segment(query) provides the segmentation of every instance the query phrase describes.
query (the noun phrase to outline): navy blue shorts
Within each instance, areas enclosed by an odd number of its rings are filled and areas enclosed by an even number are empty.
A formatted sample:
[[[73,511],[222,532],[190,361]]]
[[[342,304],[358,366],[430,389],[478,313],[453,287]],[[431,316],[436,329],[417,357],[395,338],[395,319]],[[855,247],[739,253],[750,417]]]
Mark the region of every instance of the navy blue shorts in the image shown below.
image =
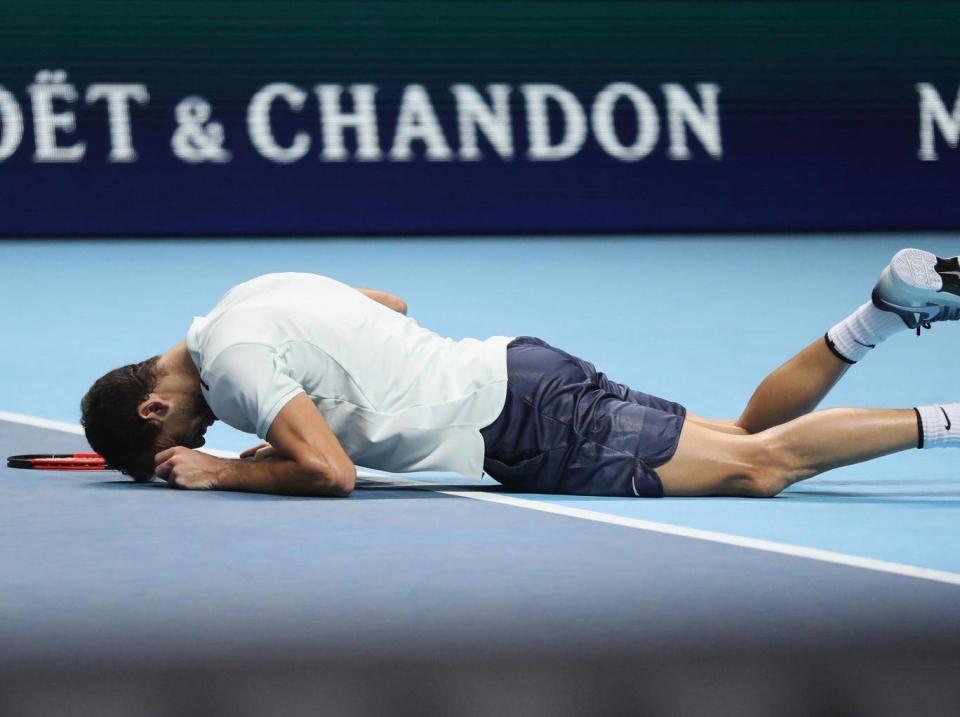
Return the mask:
[[[508,388],[504,409],[495,422],[481,430],[486,445],[484,471],[512,491],[612,496],[663,497],[663,488],[655,468],[670,459],[676,450],[686,413],[684,406],[631,389],[609,379],[589,363],[533,337],[517,337],[507,348]]]

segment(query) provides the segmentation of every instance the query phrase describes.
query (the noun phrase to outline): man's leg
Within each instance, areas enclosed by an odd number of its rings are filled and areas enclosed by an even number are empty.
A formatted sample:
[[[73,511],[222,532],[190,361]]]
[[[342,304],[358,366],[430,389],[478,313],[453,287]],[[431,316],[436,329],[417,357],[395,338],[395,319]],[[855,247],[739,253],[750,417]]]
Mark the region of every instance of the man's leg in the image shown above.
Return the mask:
[[[737,435],[757,433],[771,427],[785,423],[813,410],[849,368],[851,364],[840,359],[828,347],[824,339],[818,339],[766,377],[755,391],[743,413],[738,420],[711,419],[688,413],[688,421],[712,430]]]
[[[770,374],[756,390],[742,416],[737,420],[707,418],[687,411],[687,421],[715,431],[738,435],[758,432],[770,427],[789,421],[814,409],[851,364],[839,359],[827,346],[822,338],[816,341]],[[615,383],[600,374],[608,391],[624,400],[633,400],[630,389],[624,385]]]
[[[736,424],[748,433],[758,433],[774,426],[781,425],[812,411],[853,364],[842,360],[830,349],[821,337],[771,373],[757,388]]]
[[[691,413],[687,418],[692,422],[710,429],[732,434],[745,434],[758,433],[771,427],[785,423],[813,411],[853,363],[840,359],[821,337],[767,376],[755,391],[741,416],[735,420],[708,419]]]
[[[735,421],[717,421],[690,414],[691,421],[712,429],[730,433],[756,433],[792,420],[813,410],[848,369],[889,337],[910,328],[919,331],[934,322],[960,320],[960,257],[944,259],[919,249],[905,249],[898,252],[881,274],[870,300],[829,330],[823,339],[816,341],[771,374],[758,387],[740,418]]]
[[[914,410],[834,409],[810,413],[848,368],[890,336],[909,328],[919,331],[935,322],[960,320],[960,258],[942,259],[918,249],[898,251],[874,288],[872,299],[829,330],[824,340],[818,340],[769,375],[756,390],[742,416],[735,422],[715,421],[688,414],[674,457],[656,469],[667,495],[717,495],[774,496],[791,484],[831,469],[911,448],[960,447],[960,403],[918,407]]]
[[[663,485],[665,496],[696,496],[719,495],[761,497],[774,496],[790,485],[830,469],[917,447],[921,443],[916,410],[856,409],[827,409],[802,416],[796,419],[752,435],[737,435],[719,431],[695,422],[685,422],[674,457],[656,469]]]

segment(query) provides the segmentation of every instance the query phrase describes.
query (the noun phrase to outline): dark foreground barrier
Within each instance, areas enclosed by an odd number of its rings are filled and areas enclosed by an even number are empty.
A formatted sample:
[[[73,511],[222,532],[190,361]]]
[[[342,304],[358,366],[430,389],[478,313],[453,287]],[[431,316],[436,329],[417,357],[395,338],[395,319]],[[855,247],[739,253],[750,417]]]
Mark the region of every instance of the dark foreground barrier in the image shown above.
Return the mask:
[[[445,653],[433,659],[401,658],[381,661],[315,660],[303,656],[248,664],[227,658],[221,664],[185,664],[163,668],[99,668],[93,666],[68,672],[0,673],[0,713],[20,717],[59,717],[67,713],[119,717],[138,715],[153,717],[258,717],[282,714],[291,717],[311,717],[320,714],[354,717],[453,715],[460,717],[574,717],[598,715],[656,715],[660,717],[771,717],[822,717],[826,715],[885,717],[920,714],[930,717],[952,717],[960,707],[956,676],[960,661],[955,654],[889,650],[875,652],[829,652],[744,654],[706,653],[687,655],[595,655],[557,656],[502,654],[463,660]]]
[[[691,2],[514,2],[398,3],[348,2],[10,2],[3,4],[0,39],[0,236],[210,235],[948,229],[960,226],[960,202],[956,201],[960,123],[959,4],[934,2]]]

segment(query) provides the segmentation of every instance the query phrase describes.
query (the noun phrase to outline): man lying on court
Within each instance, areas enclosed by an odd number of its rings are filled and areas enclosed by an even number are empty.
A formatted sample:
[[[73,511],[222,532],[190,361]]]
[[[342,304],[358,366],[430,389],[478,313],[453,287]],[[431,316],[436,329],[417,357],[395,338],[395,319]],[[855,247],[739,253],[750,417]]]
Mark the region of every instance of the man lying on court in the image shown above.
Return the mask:
[[[206,317],[195,318],[185,340],[159,357],[111,371],[95,383],[82,401],[83,425],[91,447],[139,482],[158,476],[176,487],[326,496],[349,495],[355,484],[355,464],[388,471],[452,471],[480,479],[484,471],[513,491],[647,497],[707,495],[774,496],[790,485],[829,469],[908,449],[960,445],[960,402],[901,410],[842,408],[812,411],[849,367],[894,333],[960,318],[960,262],[909,248],[897,253],[874,289],[872,299],[762,381],[739,420],[702,419],[675,403],[615,383],[588,363],[532,337],[452,340],[438,336],[407,316],[404,301],[379,291],[357,290],[326,277],[299,273],[267,274],[232,288]],[[217,419],[268,441],[231,461],[199,452],[205,429]]]

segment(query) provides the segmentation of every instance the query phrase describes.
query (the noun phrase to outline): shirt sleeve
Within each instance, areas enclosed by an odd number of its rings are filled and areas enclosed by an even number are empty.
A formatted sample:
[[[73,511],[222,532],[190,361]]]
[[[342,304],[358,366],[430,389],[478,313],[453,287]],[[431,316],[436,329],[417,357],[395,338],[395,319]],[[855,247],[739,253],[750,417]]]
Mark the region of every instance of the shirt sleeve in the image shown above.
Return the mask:
[[[202,374],[208,386],[208,401],[215,415],[226,423],[242,431],[255,433],[260,438],[264,440],[275,418],[286,404],[297,395],[304,392],[302,386],[290,376],[286,366],[271,347],[259,344],[236,344],[222,351]]]

